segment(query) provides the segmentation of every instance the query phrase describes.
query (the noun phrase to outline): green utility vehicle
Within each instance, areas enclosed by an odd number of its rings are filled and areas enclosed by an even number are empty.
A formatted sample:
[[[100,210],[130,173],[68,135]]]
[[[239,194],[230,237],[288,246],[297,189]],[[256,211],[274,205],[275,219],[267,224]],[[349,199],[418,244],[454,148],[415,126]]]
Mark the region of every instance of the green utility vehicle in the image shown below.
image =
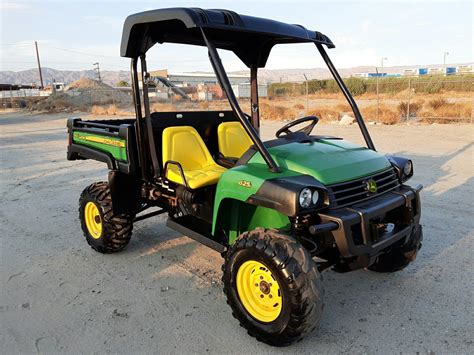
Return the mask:
[[[196,8],[173,8],[143,12],[129,16],[125,21],[121,46],[121,56],[131,58],[131,74],[136,119],[85,121],[73,118],[68,121],[69,140],[68,160],[93,159],[106,163],[109,170],[108,181],[94,183],[85,189],[80,198],[80,219],[87,243],[99,253],[119,252],[129,243],[134,222],[161,214],[167,214],[167,226],[220,252],[224,258],[223,271],[223,288],[233,314],[252,336],[268,344],[282,346],[301,339],[318,325],[323,309],[323,288],[320,273],[329,267],[340,273],[365,268],[377,272],[393,272],[405,268],[416,256],[423,240],[420,222],[420,186],[412,187],[405,184],[414,174],[411,160],[377,152],[355,102],[324,49],[335,47],[327,36],[300,26],[238,14],[227,10],[204,10]],[[259,135],[258,68],[264,67],[273,45],[293,43],[313,43],[351,106],[367,147],[358,146],[338,137],[312,134],[319,118],[312,116],[298,119],[285,125],[277,131],[275,139],[263,143]],[[174,43],[207,47],[210,61],[232,110],[226,111],[175,112],[151,112],[149,92],[153,79],[147,70],[145,53],[157,43]],[[219,56],[218,49],[232,51],[250,70],[250,115],[245,114],[239,105]]]

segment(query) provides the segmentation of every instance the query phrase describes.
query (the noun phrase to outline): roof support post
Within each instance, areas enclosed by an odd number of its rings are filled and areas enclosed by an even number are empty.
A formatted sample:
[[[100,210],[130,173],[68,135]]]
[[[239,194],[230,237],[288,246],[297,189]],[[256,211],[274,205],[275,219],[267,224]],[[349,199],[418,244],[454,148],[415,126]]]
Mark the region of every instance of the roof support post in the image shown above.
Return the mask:
[[[259,134],[260,127],[259,106],[258,83],[257,74],[258,76],[258,67],[254,64],[250,69],[251,94],[251,117],[252,125]]]
[[[146,178],[146,160],[147,162],[145,151],[143,125],[142,111],[141,107],[140,92],[138,80],[137,66],[138,64],[138,58],[132,58],[131,63],[132,94],[135,111],[136,119],[136,136],[138,149],[139,161],[139,165],[141,168],[141,173],[142,177]]]
[[[358,107],[354,99],[336,69],[323,47],[321,43],[315,43],[315,44],[323,59],[328,67],[336,82],[340,88],[352,109],[360,129],[368,148],[372,150],[376,151],[375,147],[368,131]]]
[[[251,125],[246,116],[240,107],[233,91],[227,75],[221,61],[214,43],[207,38],[203,28],[201,28],[202,35],[209,52],[209,57],[213,68],[219,82],[227,97],[232,109],[239,119],[245,130],[269,167],[269,170],[273,172],[280,172],[280,169],[264,145],[254,127]]]
[[[160,176],[160,169],[154,139],[152,126],[150,109],[148,91],[148,84],[147,82],[149,74],[147,72],[146,59],[145,53],[140,56],[141,63],[142,79],[143,100],[145,115],[145,125],[146,133],[149,149],[149,154],[151,159],[152,167],[152,176],[156,178]]]

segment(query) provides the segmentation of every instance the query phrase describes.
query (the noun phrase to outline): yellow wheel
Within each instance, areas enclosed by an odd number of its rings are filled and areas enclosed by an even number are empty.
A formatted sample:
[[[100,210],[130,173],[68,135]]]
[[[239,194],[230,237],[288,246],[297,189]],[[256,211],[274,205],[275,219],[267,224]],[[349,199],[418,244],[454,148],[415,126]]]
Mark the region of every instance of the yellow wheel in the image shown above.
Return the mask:
[[[282,306],[282,297],[279,285],[272,273],[264,264],[254,260],[250,260],[243,263],[238,270],[236,280],[237,291],[240,299],[246,310],[257,320],[261,322],[268,323],[277,319],[281,312]]]
[[[84,215],[85,222],[87,229],[91,236],[95,239],[99,239],[102,234],[102,222],[99,210],[95,203],[91,202],[87,202],[85,206]]]
[[[323,307],[323,292],[320,274],[310,254],[300,242],[292,236],[281,233],[276,230],[257,228],[254,230],[242,233],[227,250],[224,256],[223,275],[223,290],[227,298],[227,302],[232,309],[232,314],[247,331],[258,340],[274,346],[285,346],[297,341],[317,327],[321,316]]]

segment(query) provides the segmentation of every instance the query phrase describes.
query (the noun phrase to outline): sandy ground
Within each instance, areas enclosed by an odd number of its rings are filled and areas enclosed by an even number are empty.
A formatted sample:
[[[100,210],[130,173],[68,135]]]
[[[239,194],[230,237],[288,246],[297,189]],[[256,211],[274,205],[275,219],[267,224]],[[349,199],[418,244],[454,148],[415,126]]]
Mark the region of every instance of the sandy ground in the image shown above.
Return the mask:
[[[107,172],[103,164],[90,161],[67,162],[65,118],[60,115],[26,115],[18,113],[0,114],[1,173],[0,345],[1,353],[55,353],[62,352],[85,353],[227,353],[231,352],[256,353],[316,352],[321,353],[474,353],[473,334],[474,227],[472,218],[474,130],[470,125],[369,126],[379,150],[413,157],[415,169],[414,183],[424,183],[423,206],[424,244],[417,261],[402,272],[389,275],[361,271],[341,275],[330,271],[324,273],[325,307],[320,329],[289,349],[273,349],[250,338],[233,317],[222,293],[220,281],[220,255],[165,227],[161,218],[136,223],[131,243],[125,251],[114,255],[100,255],[89,248],[83,238],[78,221],[77,202],[81,190],[92,182],[105,179]],[[355,126],[321,125],[318,132],[343,136],[358,142],[359,134]],[[270,137],[279,124],[263,123],[263,136]]]

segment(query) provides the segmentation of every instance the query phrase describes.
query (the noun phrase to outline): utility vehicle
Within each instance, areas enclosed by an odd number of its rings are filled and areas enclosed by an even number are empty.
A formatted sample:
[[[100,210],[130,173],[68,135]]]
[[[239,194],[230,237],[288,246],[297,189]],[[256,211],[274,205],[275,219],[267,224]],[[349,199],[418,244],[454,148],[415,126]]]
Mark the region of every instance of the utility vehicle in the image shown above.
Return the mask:
[[[67,156],[69,160],[93,159],[106,163],[109,171],[107,182],[97,182],[86,188],[80,197],[80,219],[87,243],[99,253],[119,252],[129,243],[134,223],[163,213],[167,215],[167,226],[221,253],[223,257],[223,288],[233,314],[249,334],[268,344],[282,346],[301,339],[318,325],[323,309],[323,287],[320,273],[327,268],[342,272],[365,268],[377,272],[393,272],[405,268],[415,257],[421,245],[422,233],[420,222],[420,186],[412,187],[405,184],[413,176],[413,165],[410,160],[377,152],[355,102],[325,50],[335,46],[327,36],[300,26],[239,14],[226,10],[205,10],[197,8],[170,8],[143,12],[129,16],[124,24],[120,56],[131,58],[131,74],[136,118],[119,120],[68,120],[69,142]],[[300,118],[285,125],[277,131],[275,139],[263,142],[259,135],[259,106],[257,78],[258,68],[264,68],[271,50],[276,44],[313,43],[351,106],[367,147],[356,145],[337,137],[313,134],[319,119],[313,116]],[[157,43],[174,43],[207,47],[212,68],[233,110],[226,111],[172,112],[151,112],[148,92],[152,81],[146,65],[146,52]],[[219,56],[218,49],[232,51],[249,68],[251,88],[250,115],[246,114],[239,105]]]

